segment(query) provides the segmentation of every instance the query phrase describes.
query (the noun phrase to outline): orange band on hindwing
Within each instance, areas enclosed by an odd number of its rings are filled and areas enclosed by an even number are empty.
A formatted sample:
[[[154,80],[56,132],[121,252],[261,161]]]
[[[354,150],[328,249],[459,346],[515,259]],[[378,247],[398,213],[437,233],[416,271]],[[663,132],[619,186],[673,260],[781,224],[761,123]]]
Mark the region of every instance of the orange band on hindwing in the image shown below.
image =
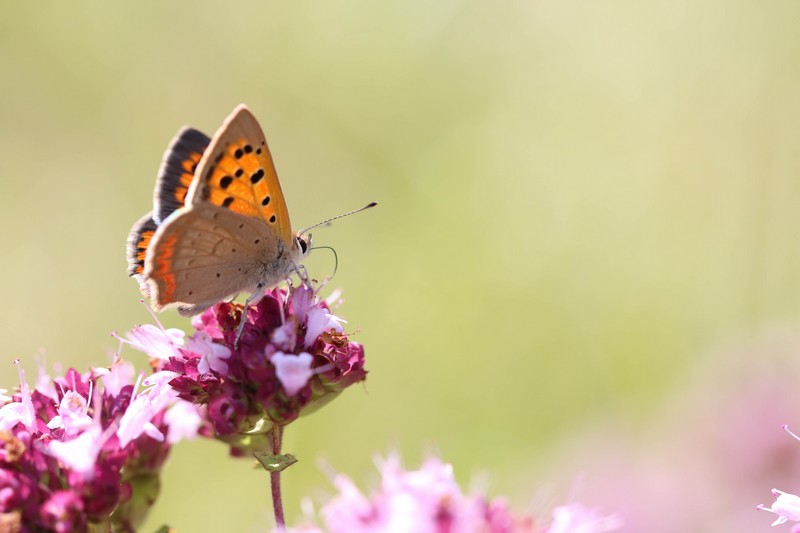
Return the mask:
[[[165,305],[174,301],[176,283],[172,266],[178,235],[174,233],[165,238],[163,241],[158,243],[157,253],[154,259],[154,270],[150,277],[158,283],[158,305]]]

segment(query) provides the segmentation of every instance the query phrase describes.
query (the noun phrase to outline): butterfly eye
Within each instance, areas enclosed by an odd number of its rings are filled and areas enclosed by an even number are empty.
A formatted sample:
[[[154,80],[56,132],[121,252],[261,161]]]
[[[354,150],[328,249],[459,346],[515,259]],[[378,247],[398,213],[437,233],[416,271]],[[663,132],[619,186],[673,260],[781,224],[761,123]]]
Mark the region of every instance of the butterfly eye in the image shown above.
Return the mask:
[[[311,243],[311,233],[306,236],[297,235],[296,239],[299,249],[300,247],[301,255],[303,256],[307,255],[309,251]]]

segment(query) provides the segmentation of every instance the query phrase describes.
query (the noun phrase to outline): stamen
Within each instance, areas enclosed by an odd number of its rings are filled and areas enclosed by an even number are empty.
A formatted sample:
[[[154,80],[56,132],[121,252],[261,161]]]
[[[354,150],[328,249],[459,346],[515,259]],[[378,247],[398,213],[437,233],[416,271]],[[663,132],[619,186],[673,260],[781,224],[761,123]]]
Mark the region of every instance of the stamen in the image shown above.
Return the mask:
[[[166,330],[158,318],[156,314],[151,308],[145,301],[144,299],[140,299],[139,301],[143,304],[152,317],[154,321],[161,330],[166,334]]]
[[[28,385],[25,381],[25,375],[24,371],[21,366],[21,363],[19,359],[15,359],[13,362],[16,366],[18,371],[20,386],[21,391],[23,387]]]
[[[799,441],[800,441],[800,437],[789,429],[787,424],[783,425],[782,428],[794,438]]]
[[[140,372],[134,385],[131,393],[131,397],[129,405],[130,406],[133,402],[137,395],[137,391],[140,384],[143,379],[144,375],[144,372]]]
[[[335,289],[325,300],[326,303],[333,312],[340,307],[344,301],[341,297],[342,293],[341,289]]]

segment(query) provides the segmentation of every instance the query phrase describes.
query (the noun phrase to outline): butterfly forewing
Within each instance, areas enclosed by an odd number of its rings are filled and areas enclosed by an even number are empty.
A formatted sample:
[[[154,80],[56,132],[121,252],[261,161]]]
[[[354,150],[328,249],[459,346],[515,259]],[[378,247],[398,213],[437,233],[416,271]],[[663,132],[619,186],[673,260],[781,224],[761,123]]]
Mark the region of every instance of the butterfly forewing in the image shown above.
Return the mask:
[[[247,107],[241,104],[229,116],[215,135],[198,166],[189,193],[188,205],[193,206],[207,202],[244,216],[257,218],[264,222],[271,232],[286,245],[290,245],[292,237],[288,212],[265,136],[258,123]]]
[[[204,153],[210,142],[210,138],[200,131],[190,127],[185,127],[176,134],[164,154],[161,166],[158,174],[154,195],[154,206],[153,217],[156,222],[160,223],[176,210],[184,206],[187,193],[191,185],[195,171]]]

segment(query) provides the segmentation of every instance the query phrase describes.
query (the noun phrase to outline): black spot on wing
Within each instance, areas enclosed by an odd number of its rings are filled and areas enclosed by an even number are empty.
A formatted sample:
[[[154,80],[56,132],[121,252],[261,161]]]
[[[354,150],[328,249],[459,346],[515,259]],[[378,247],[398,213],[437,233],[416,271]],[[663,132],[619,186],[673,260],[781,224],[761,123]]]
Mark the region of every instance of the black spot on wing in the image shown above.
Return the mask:
[[[255,172],[251,175],[250,180],[252,184],[257,184],[260,180],[264,178],[265,174],[265,172],[263,168],[261,168]]]

